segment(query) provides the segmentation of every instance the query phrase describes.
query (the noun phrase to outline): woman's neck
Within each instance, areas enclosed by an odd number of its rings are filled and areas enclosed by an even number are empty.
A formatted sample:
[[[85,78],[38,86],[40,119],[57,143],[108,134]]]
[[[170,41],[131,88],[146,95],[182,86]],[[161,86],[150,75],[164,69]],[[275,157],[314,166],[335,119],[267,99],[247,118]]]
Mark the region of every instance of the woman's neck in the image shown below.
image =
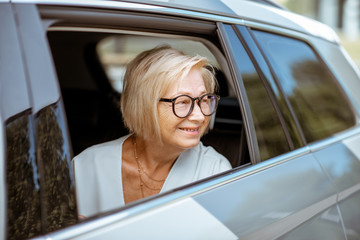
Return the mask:
[[[133,135],[132,138],[136,141],[136,145],[133,145],[137,153],[139,160],[149,174],[156,176],[158,175],[162,175],[165,173],[169,173],[178,156],[184,151],[179,149],[174,149],[170,147],[156,141],[152,141]]]

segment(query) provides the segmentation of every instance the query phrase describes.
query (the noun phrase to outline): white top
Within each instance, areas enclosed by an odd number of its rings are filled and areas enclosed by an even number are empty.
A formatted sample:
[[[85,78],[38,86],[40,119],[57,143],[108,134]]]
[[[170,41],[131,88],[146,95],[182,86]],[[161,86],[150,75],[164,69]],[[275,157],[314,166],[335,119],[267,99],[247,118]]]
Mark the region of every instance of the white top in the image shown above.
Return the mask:
[[[73,159],[75,174],[78,209],[79,214],[88,217],[95,214],[118,208],[125,205],[123,192],[121,168],[122,166],[122,146],[124,142],[131,135],[127,135],[116,140],[92,146],[82,152]],[[169,173],[164,183],[160,193],[192,182],[227,170],[232,169],[229,161],[211,147],[206,147],[200,142],[196,147],[187,150],[180,154]]]

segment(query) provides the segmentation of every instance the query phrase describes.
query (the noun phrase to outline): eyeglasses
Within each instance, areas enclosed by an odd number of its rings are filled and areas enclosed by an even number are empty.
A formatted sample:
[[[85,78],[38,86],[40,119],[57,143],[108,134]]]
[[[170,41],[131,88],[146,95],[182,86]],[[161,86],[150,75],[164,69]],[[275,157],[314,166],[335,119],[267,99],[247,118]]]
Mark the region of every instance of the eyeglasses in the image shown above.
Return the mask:
[[[192,112],[194,108],[194,103],[197,99],[198,100],[198,104],[203,115],[205,116],[209,116],[213,114],[216,110],[220,97],[218,95],[214,94],[206,94],[199,97],[193,98],[191,96],[185,95],[181,95],[171,99],[165,98],[159,98],[161,99],[158,101],[164,102],[171,102],[172,104],[173,113],[178,117],[180,118],[184,118],[190,115]]]

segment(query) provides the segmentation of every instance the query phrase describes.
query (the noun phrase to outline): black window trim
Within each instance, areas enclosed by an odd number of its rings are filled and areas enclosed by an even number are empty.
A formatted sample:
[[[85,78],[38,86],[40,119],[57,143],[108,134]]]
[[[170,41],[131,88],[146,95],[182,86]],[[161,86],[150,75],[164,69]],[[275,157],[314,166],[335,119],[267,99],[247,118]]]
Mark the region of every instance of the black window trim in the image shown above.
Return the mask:
[[[280,95],[283,98],[277,100],[274,93],[274,90],[271,85],[268,81],[274,82],[272,69],[268,67],[268,64],[261,54],[259,54],[259,49],[252,36],[248,28],[244,26],[238,25],[233,25],[233,28],[239,39],[242,43],[250,58],[265,88],[273,106],[277,115],[283,130],[291,151],[296,149],[294,142],[291,137],[289,126],[292,124],[287,124],[283,114],[279,106],[279,101],[284,100],[282,92]],[[303,138],[301,131],[298,130],[301,128],[292,129],[295,131],[295,135],[301,138],[302,143],[299,147],[305,146],[305,138]],[[296,118],[293,118],[288,120],[295,124],[295,126],[300,127]],[[269,71],[270,70],[271,75],[264,73]],[[287,108],[286,110],[289,110],[291,113],[291,109]],[[266,63],[266,65],[261,63]]]
[[[232,52],[229,48],[230,46],[228,37],[223,23],[217,22],[219,38],[224,50],[224,54],[226,55],[229,60],[229,64],[234,82],[236,94],[240,104],[241,110],[243,117],[243,121],[245,129],[248,134],[245,134],[247,138],[248,146],[249,153],[251,162],[254,164],[258,163],[260,160],[260,155],[259,148],[256,135],[255,126],[254,127],[251,111],[248,100],[247,101],[247,96],[243,82],[241,78],[241,74],[238,69],[238,68],[234,66],[235,61],[235,57]]]

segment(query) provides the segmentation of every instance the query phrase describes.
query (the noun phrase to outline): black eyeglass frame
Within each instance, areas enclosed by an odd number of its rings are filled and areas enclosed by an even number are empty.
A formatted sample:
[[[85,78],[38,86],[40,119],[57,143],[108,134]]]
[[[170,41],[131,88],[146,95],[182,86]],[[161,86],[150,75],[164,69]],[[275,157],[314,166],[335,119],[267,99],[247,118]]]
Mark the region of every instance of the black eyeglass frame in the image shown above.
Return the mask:
[[[212,93],[208,93],[198,97],[194,98],[188,95],[184,94],[171,99],[167,98],[160,98],[159,101],[164,102],[171,102],[172,104],[172,108],[174,115],[180,118],[185,118],[189,116],[193,111],[194,107],[194,103],[197,99],[198,101],[197,103],[201,111],[204,116],[209,116],[213,115],[216,111],[218,105],[219,99],[220,101],[220,96],[217,95]],[[187,115],[182,117],[181,117],[176,114],[175,107],[175,102],[179,97],[183,97],[184,96],[189,97],[192,101],[191,106]],[[209,114],[204,114],[204,113],[201,107],[200,103],[203,98],[209,96],[209,95],[213,96],[217,99],[216,104],[216,105],[213,112]]]

